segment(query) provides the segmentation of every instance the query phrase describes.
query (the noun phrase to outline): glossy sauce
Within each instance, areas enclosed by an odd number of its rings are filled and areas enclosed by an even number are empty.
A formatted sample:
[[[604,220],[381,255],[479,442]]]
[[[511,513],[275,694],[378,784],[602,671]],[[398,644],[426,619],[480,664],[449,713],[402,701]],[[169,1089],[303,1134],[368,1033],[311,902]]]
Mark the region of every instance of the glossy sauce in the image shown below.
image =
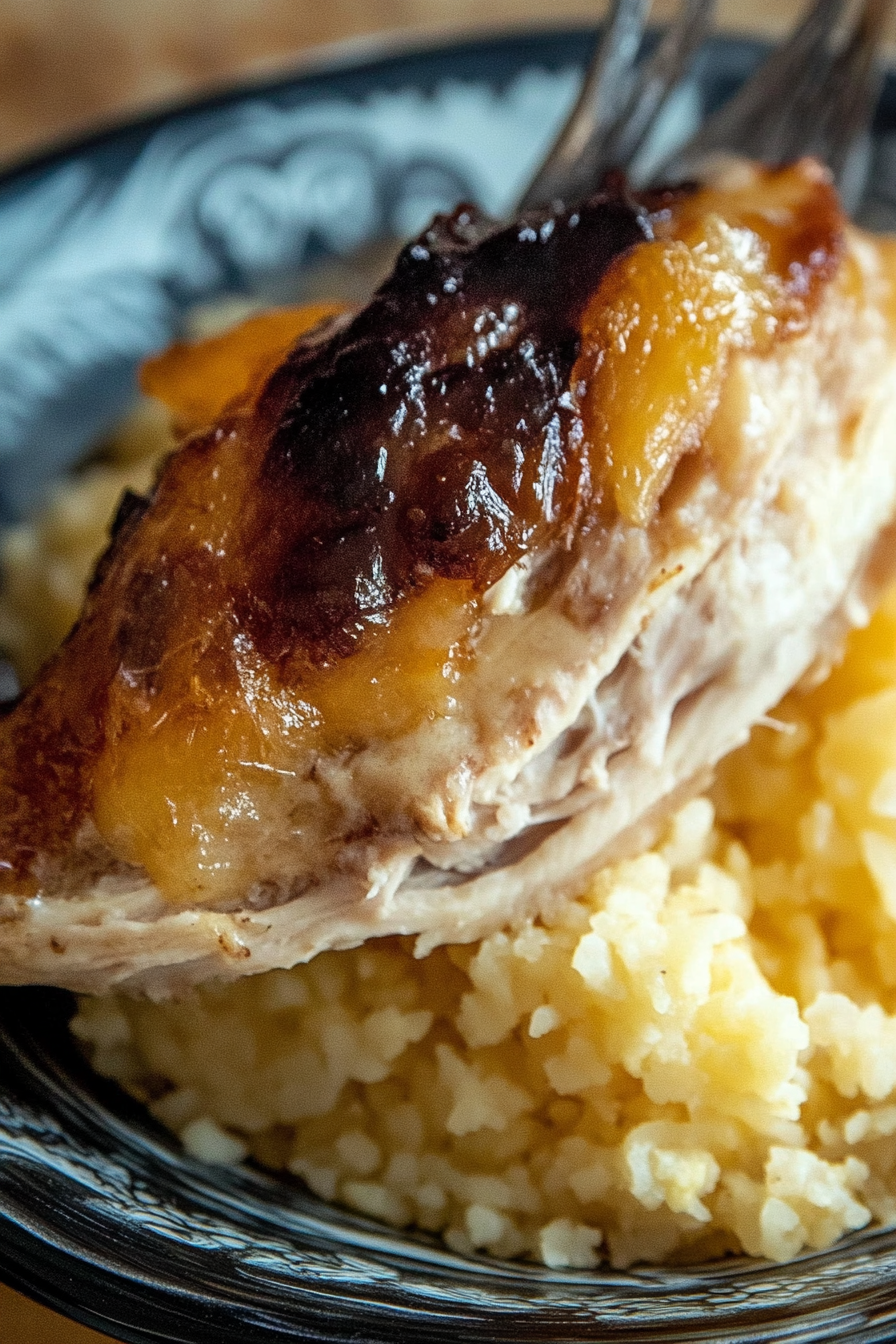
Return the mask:
[[[319,836],[329,831],[337,845],[347,822],[319,778],[318,763],[456,713],[475,648],[482,593],[524,554],[550,546],[571,547],[596,510],[614,509],[638,524],[648,524],[679,456],[698,443],[718,396],[731,349],[764,349],[804,324],[821,282],[837,265],[840,216],[828,186],[807,170],[765,175],[773,207],[755,214],[755,201],[703,191],[638,204],[619,186],[581,208],[497,229],[467,209],[441,220],[402,253],[393,275],[359,314],[334,320],[333,309],[267,315],[216,341],[172,351],[147,365],[145,386],[170,403],[180,426],[200,431],[168,463],[152,501],[127,500],[78,629],[0,730],[0,861],[23,890],[35,890],[89,819],[115,859],[143,867],[166,895],[177,901],[234,902],[266,877],[266,837],[283,832],[279,866],[299,876],[322,862]]]
[[[682,454],[698,447],[718,402],[733,352],[766,354],[775,342],[803,332],[825,284],[836,273],[843,251],[842,216],[836,194],[817,165],[808,161],[777,171],[768,170],[746,188],[707,189],[675,199],[668,210],[654,215],[655,241],[617,260],[583,316],[581,355],[574,374],[595,481],[603,483],[620,513],[639,527],[648,524]]]
[[[145,393],[165,403],[171,413],[174,430],[182,437],[200,430],[221,418],[231,405],[243,404],[259,391],[264,382],[286,357],[299,338],[342,313],[345,307],[337,304],[314,304],[296,308],[273,309],[249,317],[237,326],[219,335],[195,342],[178,341],[144,362],[140,372],[140,384]]]

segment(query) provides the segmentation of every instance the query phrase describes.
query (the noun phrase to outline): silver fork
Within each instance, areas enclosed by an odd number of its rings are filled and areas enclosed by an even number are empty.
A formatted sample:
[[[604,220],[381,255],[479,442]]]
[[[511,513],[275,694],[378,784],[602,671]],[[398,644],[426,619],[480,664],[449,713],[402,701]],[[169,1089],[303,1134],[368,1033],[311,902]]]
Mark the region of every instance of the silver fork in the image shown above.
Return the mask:
[[[895,0],[814,0],[802,20],[745,84],[654,176],[670,180],[698,174],[708,159],[721,153],[738,154],[775,163],[813,153],[827,162],[849,206],[856,204],[865,178],[860,150],[866,137],[883,76],[876,59],[886,18]],[[684,0],[677,18],[651,59],[632,73],[651,0],[615,0],[603,37],[586,74],[581,93],[568,120],[519,204],[519,210],[559,201],[571,203],[594,190],[603,172],[612,167],[629,168],[646,135],[656,124],[708,28],[714,0]],[[838,25],[845,28],[839,45],[831,39]],[[852,11],[852,26],[842,24]]]
[[[661,115],[708,30],[716,0],[683,0],[677,16],[651,57],[634,70],[652,0],[614,0],[603,34],[585,75],[581,92],[561,132],[519,202],[517,212],[559,201],[571,202],[590,194],[606,169],[628,166]]]
[[[746,156],[769,162],[783,162],[810,153],[826,162],[850,208],[857,203],[865,178],[860,154],[879,95],[883,74],[877,58],[885,22],[894,0],[815,0],[791,35],[724,106],[704,123],[693,139],[662,167],[665,178],[698,175],[708,158],[721,153]],[[831,38],[840,25],[840,43]]]

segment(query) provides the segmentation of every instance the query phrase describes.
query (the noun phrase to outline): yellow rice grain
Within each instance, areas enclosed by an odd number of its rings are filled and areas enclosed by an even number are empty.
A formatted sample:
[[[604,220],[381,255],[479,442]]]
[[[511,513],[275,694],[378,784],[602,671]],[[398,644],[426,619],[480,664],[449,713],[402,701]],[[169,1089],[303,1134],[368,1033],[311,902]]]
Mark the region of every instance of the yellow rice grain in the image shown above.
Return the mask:
[[[867,1224],[896,1221],[896,594],[893,590],[826,683],[805,695],[791,694],[744,747],[722,763],[712,795],[686,805],[653,851],[600,872],[554,920],[505,930],[475,945],[439,948],[418,960],[412,940],[391,938],[320,956],[307,966],[199,989],[181,1003],[151,1004],[114,996],[82,1000],[72,1027],[99,1069],[145,1099],[160,1121],[180,1134],[189,1151],[217,1162],[253,1157],[303,1180],[315,1193],[397,1226],[414,1225],[440,1233],[454,1250],[533,1258],[558,1268],[693,1259],[735,1249],[781,1261]],[[53,498],[40,519],[6,537],[0,635],[28,674],[71,622],[112,501],[123,484],[144,485],[163,441],[138,424],[108,461]]]

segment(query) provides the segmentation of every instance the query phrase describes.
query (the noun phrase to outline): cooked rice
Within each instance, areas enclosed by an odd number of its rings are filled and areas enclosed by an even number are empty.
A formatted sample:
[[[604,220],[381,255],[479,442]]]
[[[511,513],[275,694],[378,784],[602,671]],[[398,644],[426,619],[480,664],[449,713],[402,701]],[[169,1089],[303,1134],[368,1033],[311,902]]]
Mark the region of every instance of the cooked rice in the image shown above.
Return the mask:
[[[156,1118],[180,1135],[188,1151],[211,1162],[233,1163],[247,1156],[301,1178],[315,1193],[392,1224],[438,1231],[455,1250],[531,1257],[557,1267],[696,1259],[735,1249],[781,1261],[874,1221],[896,1221],[896,598],[893,591],[827,683],[805,696],[793,694],[720,769],[713,795],[685,806],[656,850],[605,870],[552,922],[529,923],[468,946],[441,948],[415,960],[413,939],[377,939],[355,950],[322,954],[308,965],[197,990],[181,1003],[153,1004],[116,996],[82,1000],[72,1026],[99,1070],[147,1101]],[[94,470],[6,543],[5,639],[29,669],[69,621],[113,494],[149,471],[147,449]]]

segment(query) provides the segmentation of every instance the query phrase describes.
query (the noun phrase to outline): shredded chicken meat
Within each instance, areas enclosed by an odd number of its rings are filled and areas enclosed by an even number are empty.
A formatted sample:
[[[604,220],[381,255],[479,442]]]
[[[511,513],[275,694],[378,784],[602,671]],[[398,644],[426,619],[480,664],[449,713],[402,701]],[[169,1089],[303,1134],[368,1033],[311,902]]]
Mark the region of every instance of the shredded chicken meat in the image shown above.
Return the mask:
[[[394,272],[363,310],[257,318],[211,348],[175,347],[146,368],[147,388],[168,401],[185,437],[149,498],[126,497],[75,630],[0,725],[0,981],[169,995],[201,980],[279,968],[378,934],[417,933],[421,947],[476,938],[564,898],[587,870],[648,838],[651,829],[797,680],[829,662],[896,560],[896,263],[892,245],[849,226],[823,170],[809,160],[779,171],[742,167],[704,187],[633,196],[619,180],[579,207],[496,226],[468,208],[440,220],[401,253]]]

